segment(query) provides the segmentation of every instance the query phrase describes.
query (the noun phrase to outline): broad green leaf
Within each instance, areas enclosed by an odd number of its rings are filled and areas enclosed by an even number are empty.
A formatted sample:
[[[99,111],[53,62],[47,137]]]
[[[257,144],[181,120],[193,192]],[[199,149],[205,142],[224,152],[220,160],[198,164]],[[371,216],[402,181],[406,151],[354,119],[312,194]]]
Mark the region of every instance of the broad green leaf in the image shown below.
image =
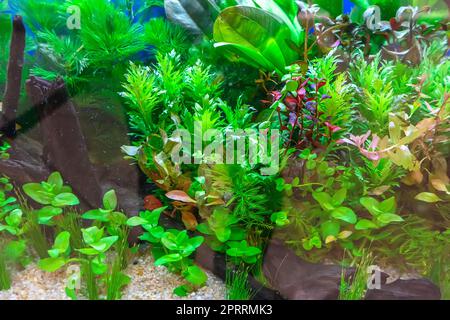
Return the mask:
[[[331,214],[333,218],[347,222],[351,224],[355,224],[357,220],[357,217],[353,210],[349,208],[345,207],[340,207],[334,210],[333,210]]]
[[[57,249],[60,253],[61,254],[68,254],[70,249],[70,238],[71,236],[69,232],[65,231],[62,231],[64,232],[59,233],[55,239],[54,246],[53,244],[53,249]]]
[[[271,13],[281,19],[285,25],[289,27],[293,43],[300,45],[303,41],[303,29],[300,24],[297,18],[299,8],[295,0],[276,0],[272,1],[262,0],[252,0],[256,3],[263,9]]]
[[[87,212],[82,215],[82,218],[86,220],[94,220],[104,222],[108,222],[109,220],[109,212],[101,209],[94,209]]]
[[[102,239],[95,243],[91,243],[90,246],[96,250],[101,252],[105,252],[117,241],[119,237],[117,236],[111,236],[103,238]]]
[[[163,237],[164,233],[165,232],[163,227],[159,226],[155,226],[157,227],[152,227],[149,231],[149,232],[153,237],[157,239],[161,239]]]
[[[384,213],[395,213],[396,209],[396,202],[395,197],[390,197],[392,198],[387,199],[380,203],[379,208],[380,211]]]
[[[162,244],[168,249],[171,250],[178,250],[179,248],[177,242],[177,236],[170,232],[166,232],[162,238],[161,239]]]
[[[61,193],[57,195],[54,198],[51,203],[53,206],[60,207],[79,205],[79,200],[74,194],[70,193]]]
[[[105,255],[104,254],[100,254],[92,260],[91,266],[93,273],[97,275],[101,275],[105,273],[108,269],[108,265],[105,263],[106,259]]]
[[[188,245],[195,249],[199,247],[204,241],[204,237],[200,236],[196,236],[188,240]]]
[[[47,182],[50,184],[55,186],[54,191],[55,195],[56,194],[60,193],[63,186],[63,180],[60,173],[58,172],[53,172],[48,178]]]
[[[244,254],[247,256],[252,256],[261,254],[261,249],[258,248],[253,246],[250,246],[245,249]]]
[[[377,215],[377,220],[382,223],[384,224],[388,224],[394,222],[400,222],[404,221],[403,218],[398,215],[389,213],[385,213],[378,216]]]
[[[320,227],[321,230],[321,234],[323,238],[327,238],[328,236],[332,236],[336,237],[339,234],[340,230],[340,225],[338,222],[334,221],[325,221]]]
[[[375,223],[369,220],[365,219],[360,219],[355,226],[355,229],[358,230],[364,230],[373,229],[377,229],[378,227]]]
[[[39,224],[47,225],[48,224],[52,221],[52,218],[61,214],[62,214],[63,210],[61,208],[57,208],[50,206],[46,206],[37,211],[38,221]]]
[[[63,267],[66,263],[66,262],[65,258],[61,257],[56,257],[58,258],[51,258],[41,259],[38,263],[38,267],[42,270],[48,272],[54,272],[58,270]]]
[[[414,198],[417,200],[429,203],[434,203],[438,202],[443,201],[440,197],[433,193],[428,192],[424,192],[419,194]]]
[[[204,223],[202,223],[197,226],[197,230],[202,233],[208,235],[214,235],[214,232],[210,229],[208,225]]]
[[[225,9],[221,12],[214,25],[214,40],[217,42],[215,47],[225,47],[234,52],[247,63],[262,68],[267,71],[274,71],[283,74],[287,65],[294,62],[297,58],[298,54],[289,47],[288,41],[292,39],[291,31],[279,17],[259,8],[243,6],[236,6]]]
[[[140,226],[148,223],[148,221],[141,217],[136,216],[129,218],[127,221],[127,225],[133,227]]]
[[[77,249],[75,250],[85,255],[92,256],[98,255],[99,253],[100,252],[93,248],[85,248],[81,249]]]
[[[173,291],[173,294],[179,297],[184,297],[188,296],[189,293],[189,289],[184,285],[176,287]]]
[[[30,184],[25,184],[23,187],[25,194],[38,203],[44,205],[49,205],[53,199],[53,195],[45,191],[41,185],[42,184],[34,183],[28,183]]]
[[[207,276],[205,272],[202,269],[195,265],[188,267],[185,273],[184,274],[185,279],[191,283],[196,286],[201,286],[205,284],[207,280]]]
[[[155,266],[157,266],[164,265],[170,263],[179,261],[183,258],[180,254],[176,253],[177,254],[170,254],[163,256],[157,260],[156,259]]]
[[[371,215],[376,216],[377,216],[382,213],[379,209],[379,203],[376,199],[369,197],[364,197],[360,199],[361,206],[362,205],[368,210]]]
[[[332,204],[334,207],[338,207],[342,205],[342,204],[345,200],[347,196],[347,189],[345,188],[341,188],[333,195],[332,200]]]
[[[219,241],[224,242],[228,241],[230,239],[231,233],[231,229],[228,227],[223,227],[215,229],[216,238],[217,237]]]
[[[313,192],[312,196],[319,204],[324,210],[329,211],[330,211],[336,208],[332,205],[332,198],[328,193],[324,192]]]
[[[99,228],[95,226],[85,229],[82,229],[83,239],[87,245],[88,244],[89,244],[97,242],[103,237],[104,230]]]
[[[160,242],[160,238],[156,238],[149,233],[150,232],[146,232],[139,236],[139,238],[140,240],[145,241],[152,243],[158,243]]]
[[[110,190],[104,195],[103,200],[103,205],[106,210],[115,210],[117,207],[117,198],[116,194],[114,190]]]
[[[9,226],[17,228],[18,227],[19,227],[22,221],[22,217],[23,213],[21,209],[14,209],[7,217],[6,215],[5,221]]]

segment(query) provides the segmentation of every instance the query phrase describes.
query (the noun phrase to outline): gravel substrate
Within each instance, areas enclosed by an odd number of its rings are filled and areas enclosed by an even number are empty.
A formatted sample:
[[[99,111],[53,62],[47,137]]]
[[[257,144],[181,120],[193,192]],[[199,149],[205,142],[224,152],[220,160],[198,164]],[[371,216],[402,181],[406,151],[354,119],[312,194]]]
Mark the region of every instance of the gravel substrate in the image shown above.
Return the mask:
[[[182,278],[169,272],[165,267],[154,267],[152,256],[145,256],[134,259],[125,273],[131,277],[131,283],[123,290],[123,300],[176,300],[181,298],[177,297],[172,294],[173,289],[184,283]],[[0,300],[67,300],[68,298],[65,293],[66,275],[66,271],[61,271],[53,273],[47,273],[39,270],[35,264],[31,264],[23,271],[14,273],[12,288],[6,291],[0,291]],[[182,299],[195,300],[219,300],[225,298],[225,287],[224,282],[208,272],[208,280],[206,285],[189,296]]]

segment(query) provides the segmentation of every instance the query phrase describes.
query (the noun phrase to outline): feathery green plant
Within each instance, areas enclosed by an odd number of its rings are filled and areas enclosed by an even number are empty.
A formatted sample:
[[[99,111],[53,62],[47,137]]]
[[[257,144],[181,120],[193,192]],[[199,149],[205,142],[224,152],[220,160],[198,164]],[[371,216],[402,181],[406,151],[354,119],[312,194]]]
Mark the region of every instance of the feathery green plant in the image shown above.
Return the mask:
[[[27,25],[32,31],[36,33],[42,30],[48,30],[61,31],[61,29],[65,27],[66,20],[64,7],[60,0],[20,0],[18,1],[9,1],[12,8],[17,10],[18,14],[22,16]]]
[[[123,85],[125,92],[121,93],[122,97],[125,98],[129,108],[129,114],[134,123],[134,129],[143,128],[140,130],[143,135],[148,135],[155,130],[155,125],[158,123],[153,121],[153,114],[161,101],[161,95],[159,91],[156,87],[156,77],[149,67],[141,67],[131,63],[127,74],[126,75],[126,81]],[[139,125],[138,121],[143,124]]]
[[[132,24],[130,20],[123,11],[117,9],[113,4],[106,0],[71,0],[69,4],[79,6],[82,19],[82,27],[80,31],[80,35],[83,46],[88,55],[89,61],[99,69],[107,69],[116,64],[125,61],[138,52],[145,48],[142,35],[142,26],[139,24]]]
[[[72,90],[80,86],[79,84],[88,80],[82,75],[89,64],[86,52],[83,50],[83,46],[78,37],[70,36],[59,36],[53,31],[47,31],[38,32],[37,36],[38,48],[40,55],[39,64],[32,69],[31,73],[48,81],[52,81],[61,76]]]
[[[153,45],[159,53],[164,55],[169,53],[175,48],[180,54],[185,54],[191,45],[189,41],[188,37],[184,29],[178,25],[172,23],[163,18],[156,18],[151,20],[144,25],[144,41],[149,44]]]
[[[351,78],[354,84],[359,87],[359,94],[356,100],[359,111],[366,121],[362,124],[364,133],[368,129],[377,134],[382,135],[387,133],[389,120],[389,113],[395,110],[394,105],[394,94],[391,82],[393,77],[393,68],[392,64],[381,61],[381,55],[377,55],[370,63],[364,60],[361,54],[357,52],[354,56],[354,61],[350,69]]]

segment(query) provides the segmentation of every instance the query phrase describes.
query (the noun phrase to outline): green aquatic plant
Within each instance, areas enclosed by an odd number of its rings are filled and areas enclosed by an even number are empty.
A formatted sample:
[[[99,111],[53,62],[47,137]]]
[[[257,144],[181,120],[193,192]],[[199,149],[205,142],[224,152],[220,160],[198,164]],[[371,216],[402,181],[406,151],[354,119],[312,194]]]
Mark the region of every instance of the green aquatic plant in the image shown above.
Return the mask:
[[[206,235],[213,236],[213,243],[210,243],[210,246],[215,250],[226,250],[228,241],[237,241],[245,239],[245,231],[238,225],[239,219],[230,212],[230,210],[223,208],[217,208],[213,213],[207,220],[207,222],[199,224],[197,227],[197,230]]]
[[[369,252],[366,249],[358,259],[351,264],[354,266],[354,270],[350,276],[346,280],[344,269],[342,270],[341,275],[341,279],[339,287],[339,300],[363,300],[367,291],[368,277],[368,269],[373,263],[373,258]]]
[[[439,228],[439,223],[426,219],[416,215],[410,215],[405,218],[405,223],[399,228],[389,228],[392,236],[387,239],[388,244],[386,246],[377,248],[377,250],[391,261],[392,264],[401,266],[402,270],[416,270],[421,274],[429,278],[440,287],[443,299],[448,299],[450,295],[449,277],[448,268],[450,256],[448,249],[449,247],[449,237],[450,232],[448,226]]]
[[[37,33],[37,40],[38,44],[37,48],[42,58],[39,62],[30,72],[34,75],[49,81],[53,81],[60,77],[62,77],[71,90],[75,90],[80,87],[82,83],[87,81],[85,71],[89,65],[89,60],[79,37],[71,35],[67,36],[59,36],[54,30],[46,30]]]
[[[83,25],[80,31],[80,36],[83,47],[87,54],[89,61],[93,63],[97,69],[102,68],[102,69],[111,64],[116,64],[125,61],[138,52],[145,48],[142,35],[142,26],[139,24],[133,24],[123,11],[117,9],[113,4],[106,0],[71,0],[67,5],[77,5],[80,9],[80,14],[83,19]]]
[[[0,290],[8,290],[11,286],[10,268],[17,265],[26,266],[30,261],[30,253],[27,247],[27,227],[23,212],[18,203],[16,198],[11,195],[14,190],[13,186],[8,178],[2,177],[0,180],[0,262]]]
[[[107,191],[103,198],[103,208],[90,210],[82,215],[82,219],[95,221],[105,227],[110,235],[114,236],[118,236],[118,240],[115,245],[116,251],[124,269],[127,265],[127,257],[129,248],[128,239],[129,230],[126,225],[127,217],[124,213],[117,211],[118,203],[117,196],[114,190]]]
[[[6,264],[6,260],[1,254],[0,257],[0,291],[7,290],[11,287],[11,280],[8,268]]]
[[[110,248],[119,240],[119,236],[111,236],[105,235],[104,230],[94,226],[93,227],[82,229],[84,248],[74,249],[80,254],[73,256],[73,249],[70,244],[70,233],[65,231],[58,234],[55,239],[54,244],[48,252],[49,257],[39,261],[38,266],[43,270],[47,272],[54,272],[66,266],[73,265],[80,265],[79,272],[71,275],[68,280],[66,288],[66,294],[75,301],[81,288],[74,285],[84,279],[87,297],[92,300],[96,300],[100,298],[104,289],[106,299],[119,299],[121,290],[125,285],[129,283],[130,278],[121,272],[121,261],[118,256],[110,266],[107,255],[110,254]]]
[[[305,33],[297,18],[299,9],[294,0],[285,2],[269,0],[271,1],[250,1],[247,6],[235,6],[227,8],[220,13],[214,25],[214,36],[215,46],[233,54],[235,58],[265,71],[276,71],[279,75],[283,75],[287,66],[298,59],[299,55],[296,49],[305,41]]]
[[[8,152],[10,150],[11,146],[8,142],[2,142],[2,144],[0,146],[0,161],[3,160],[8,160],[10,156]]]
[[[151,20],[144,25],[144,41],[149,44],[155,47],[155,51],[164,55],[170,53],[174,48],[183,55],[187,52],[191,44],[185,30],[180,26],[162,18],[157,18]]]
[[[221,83],[216,81],[217,76],[206,66],[199,61],[186,65],[182,63],[181,56],[172,50],[169,54],[158,54],[154,68],[131,65],[126,76],[126,82],[122,85],[125,90],[121,94],[129,106],[129,113],[131,126],[138,136],[147,136],[170,124],[169,119],[174,114],[191,114],[195,106],[207,96],[211,99],[217,97],[220,91]]]
[[[179,273],[188,281],[188,284],[175,288],[174,293],[180,296],[186,295],[182,292],[188,293],[199,287],[203,286],[206,283],[207,277],[204,271],[196,265],[191,262],[189,258],[203,242],[204,238],[200,236],[189,238],[187,231],[169,230],[162,235],[161,239],[162,249],[165,254],[161,253],[155,262],[155,266],[166,265],[169,269]]]
[[[79,199],[73,194],[70,186],[66,186],[63,184],[63,180],[59,172],[53,172],[48,178],[48,180],[40,183],[28,183],[23,186],[23,190],[26,195],[39,204],[44,205],[41,209],[37,210],[37,214],[39,223],[45,225],[55,225],[54,217],[61,215],[64,208],[74,206],[79,204]]]
[[[226,300],[251,300],[255,294],[254,290],[250,288],[248,281],[249,273],[248,267],[244,266],[240,266],[236,267],[227,265],[226,272]]]
[[[33,32],[37,32],[41,30],[60,30],[65,27],[65,11],[59,0],[22,0],[20,1],[9,1],[12,8],[18,11],[18,12],[24,19]]]
[[[172,229],[166,230],[159,225],[160,215],[167,207],[163,207],[150,211],[141,212],[138,216],[130,218],[127,223],[130,227],[142,226],[146,230],[144,234],[140,236],[140,239],[149,242],[152,246],[152,252],[155,259],[155,266],[165,265],[171,271],[181,275],[188,282],[174,289],[174,294],[181,296],[187,296],[189,293],[202,286],[206,283],[207,277],[204,271],[192,262],[191,256],[203,242],[204,238],[200,236],[190,238],[186,231],[181,231]]]
[[[393,68],[392,64],[381,61],[381,56],[377,55],[373,61],[369,63],[362,58],[360,53],[357,53],[350,71],[352,82],[359,87],[359,93],[356,100],[359,111],[366,121],[361,124],[362,130],[368,129],[381,135],[387,132],[389,120],[389,114],[395,110],[394,98],[395,98],[391,82],[393,78]]]

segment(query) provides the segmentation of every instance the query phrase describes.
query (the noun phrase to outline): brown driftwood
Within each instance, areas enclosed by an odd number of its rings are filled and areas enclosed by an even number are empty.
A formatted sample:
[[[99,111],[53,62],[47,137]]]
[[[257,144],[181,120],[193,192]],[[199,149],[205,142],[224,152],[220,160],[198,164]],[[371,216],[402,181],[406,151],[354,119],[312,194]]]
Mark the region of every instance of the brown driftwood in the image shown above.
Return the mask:
[[[26,31],[21,16],[15,16],[13,22],[13,27],[10,48],[10,55],[7,72],[7,81],[4,95],[2,115],[0,118],[0,129],[6,136],[11,137],[15,136],[16,132],[16,122],[17,110],[19,105],[24,58],[25,42]]]
[[[101,203],[102,191],[93,167],[88,156],[88,151],[75,108],[69,97],[64,81],[59,79],[52,83],[32,76],[26,83],[26,87],[27,93],[32,103],[38,114],[42,143],[44,147],[43,152],[43,160],[45,164],[50,170],[59,171],[69,185],[71,185],[75,193],[91,207],[98,207]]]

